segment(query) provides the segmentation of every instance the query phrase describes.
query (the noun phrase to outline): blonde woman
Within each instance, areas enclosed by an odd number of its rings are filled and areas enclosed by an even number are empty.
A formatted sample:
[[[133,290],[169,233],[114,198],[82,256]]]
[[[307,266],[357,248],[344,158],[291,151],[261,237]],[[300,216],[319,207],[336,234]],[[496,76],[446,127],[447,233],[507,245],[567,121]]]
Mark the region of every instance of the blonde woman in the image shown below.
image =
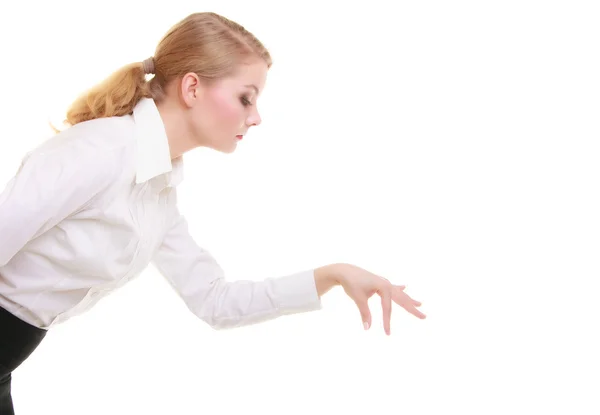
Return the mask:
[[[357,305],[366,330],[372,324],[367,300],[374,294],[381,295],[384,331],[389,335],[392,301],[421,319],[426,316],[415,308],[422,305],[408,296],[402,287],[352,264],[334,264],[262,281],[227,281],[217,261],[191,239],[185,219],[178,211],[176,189],[182,178],[182,154],[200,146],[231,154],[249,129],[262,123],[256,105],[272,61],[264,46],[242,26],[215,13],[197,13],[187,17],[168,30],[150,59],[125,66],[77,99],[66,113],[68,127],[26,155],[18,171],[0,195],[0,414],[14,414],[10,391],[11,373],[32,353],[52,327],[90,309],[97,302],[141,273],[152,261],[193,313],[216,330],[263,322],[287,314],[313,311],[321,308],[321,296],[338,284]]]

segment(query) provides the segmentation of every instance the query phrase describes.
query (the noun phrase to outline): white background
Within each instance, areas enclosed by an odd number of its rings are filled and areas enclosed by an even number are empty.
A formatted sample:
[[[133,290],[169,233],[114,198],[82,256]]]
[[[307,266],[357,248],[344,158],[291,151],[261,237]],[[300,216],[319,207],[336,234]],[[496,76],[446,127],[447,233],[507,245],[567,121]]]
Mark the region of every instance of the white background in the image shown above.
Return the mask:
[[[378,298],[372,298],[373,328],[365,333],[356,307],[339,287],[325,296],[323,310],[229,331],[213,331],[192,315],[153,267],[85,314],[57,327],[14,374],[13,393],[17,414],[332,414],[336,413],[479,414],[600,414],[599,304],[600,201],[599,190],[600,16],[592,1],[496,1],[351,2],[169,1],[155,5],[138,1],[79,2],[2,3],[0,7],[0,78],[2,83],[0,172],[3,185],[11,178],[26,151],[51,135],[47,121],[58,123],[72,99],[122,65],[150,57],[159,38],[172,25],[194,11],[215,11],[243,24],[269,48],[275,60],[260,105],[263,121],[230,156],[199,148],[187,156],[186,178],[181,188],[181,206],[199,243],[211,250],[232,280],[283,275],[335,262],[350,262],[406,285],[408,293],[423,302],[424,322],[394,307],[391,338],[384,335]]]

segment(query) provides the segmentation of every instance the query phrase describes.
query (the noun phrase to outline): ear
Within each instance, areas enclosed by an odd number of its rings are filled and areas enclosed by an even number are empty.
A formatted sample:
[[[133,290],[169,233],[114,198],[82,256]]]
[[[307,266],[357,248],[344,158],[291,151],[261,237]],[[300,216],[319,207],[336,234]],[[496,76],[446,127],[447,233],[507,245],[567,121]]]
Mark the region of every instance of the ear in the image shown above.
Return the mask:
[[[187,107],[193,107],[196,103],[200,97],[202,90],[202,85],[200,80],[197,74],[190,72],[183,76],[180,82],[180,91],[182,99],[184,103]]]

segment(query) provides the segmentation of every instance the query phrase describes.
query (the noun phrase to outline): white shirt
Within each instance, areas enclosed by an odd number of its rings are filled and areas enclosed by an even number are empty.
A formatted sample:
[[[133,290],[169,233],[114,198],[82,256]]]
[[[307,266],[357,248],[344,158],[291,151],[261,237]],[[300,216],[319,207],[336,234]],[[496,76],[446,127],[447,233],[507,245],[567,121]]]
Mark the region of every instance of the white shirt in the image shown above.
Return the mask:
[[[78,124],[56,135],[26,155],[18,171],[0,195],[0,306],[32,325],[47,329],[89,309],[105,296],[133,279],[152,263],[169,282],[193,313],[214,328],[227,328],[256,323],[288,314],[318,310],[321,306],[314,279],[314,270],[258,281],[226,281],[223,270],[209,252],[198,246],[188,232],[186,220],[178,211],[176,187],[182,180],[182,159],[171,160],[164,126],[153,100],[144,98],[136,107],[132,115],[99,119]]]

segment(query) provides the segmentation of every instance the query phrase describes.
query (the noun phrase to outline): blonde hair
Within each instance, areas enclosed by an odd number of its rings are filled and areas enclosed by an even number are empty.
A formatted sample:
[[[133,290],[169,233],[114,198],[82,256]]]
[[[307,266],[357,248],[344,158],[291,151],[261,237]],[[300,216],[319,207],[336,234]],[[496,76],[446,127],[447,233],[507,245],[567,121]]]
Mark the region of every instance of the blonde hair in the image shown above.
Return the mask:
[[[77,98],[67,111],[65,124],[71,125],[98,118],[131,114],[139,100],[146,97],[160,101],[165,95],[166,86],[171,82],[179,79],[189,72],[195,73],[207,83],[233,74],[237,67],[251,58],[259,58],[266,62],[270,69],[272,63],[271,56],[262,43],[241,25],[215,13],[204,12],[192,14],[171,27],[158,44],[153,57],[154,75],[150,81],[146,80],[146,72],[144,62],[131,63],[117,70],[104,80]]]

